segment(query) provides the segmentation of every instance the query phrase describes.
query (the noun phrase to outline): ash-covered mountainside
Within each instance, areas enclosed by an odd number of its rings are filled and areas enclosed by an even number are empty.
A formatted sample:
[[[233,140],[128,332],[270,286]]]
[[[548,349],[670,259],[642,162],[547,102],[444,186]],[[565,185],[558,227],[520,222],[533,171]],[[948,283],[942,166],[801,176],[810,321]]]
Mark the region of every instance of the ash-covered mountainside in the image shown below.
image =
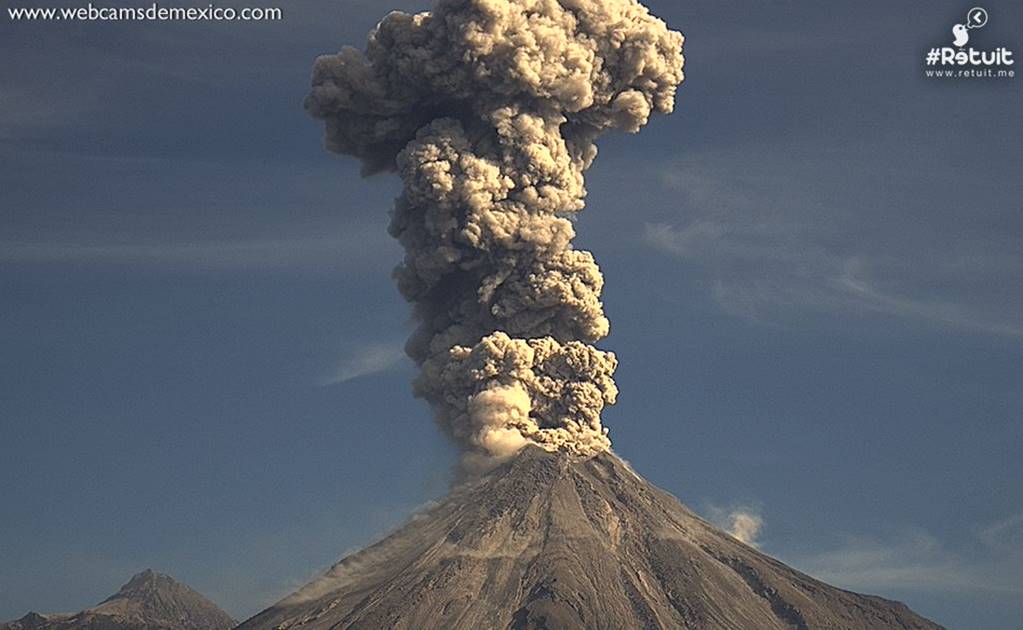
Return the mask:
[[[413,517],[406,525],[380,542],[340,561],[320,578],[239,626],[239,630],[334,629],[607,629],[688,628],[706,630],[882,630],[938,630],[942,627],[915,614],[901,603],[837,589],[790,568],[729,536],[692,513],[673,497],[644,480],[610,451],[585,460],[528,447],[507,464],[457,489],[437,505]]]
[[[96,606],[74,614],[42,614],[31,612],[17,620],[0,625],[0,630],[228,630],[237,625],[235,621],[207,598],[169,576],[148,569],[132,577],[119,591]]]

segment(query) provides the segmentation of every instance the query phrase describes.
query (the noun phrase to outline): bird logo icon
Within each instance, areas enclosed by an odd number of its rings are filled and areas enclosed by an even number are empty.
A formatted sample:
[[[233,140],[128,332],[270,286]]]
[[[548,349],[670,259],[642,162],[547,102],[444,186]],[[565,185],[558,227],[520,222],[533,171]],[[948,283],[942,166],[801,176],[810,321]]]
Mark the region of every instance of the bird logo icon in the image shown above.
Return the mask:
[[[952,27],[952,32],[954,36],[953,46],[961,47],[967,44],[969,40],[969,33],[966,24],[957,24]]]
[[[958,47],[964,47],[969,41],[970,37],[969,30],[985,26],[988,20],[988,13],[983,7],[975,7],[966,13],[967,20],[963,23],[953,25],[952,32],[954,37],[953,44]]]

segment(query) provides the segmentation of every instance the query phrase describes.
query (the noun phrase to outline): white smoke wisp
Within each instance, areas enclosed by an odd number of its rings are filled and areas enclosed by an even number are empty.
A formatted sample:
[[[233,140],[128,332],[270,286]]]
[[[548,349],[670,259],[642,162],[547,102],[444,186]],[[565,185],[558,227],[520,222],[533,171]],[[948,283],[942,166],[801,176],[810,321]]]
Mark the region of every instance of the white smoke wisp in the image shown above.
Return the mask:
[[[710,521],[719,527],[732,537],[745,544],[756,548],[760,546],[759,536],[764,526],[764,521],[759,507],[754,505],[734,506],[726,508],[716,505],[710,505],[707,509],[707,515]]]
[[[572,216],[584,207],[584,173],[596,156],[595,139],[607,129],[637,132],[653,113],[670,114],[683,73],[682,38],[634,0],[439,0],[430,13],[389,13],[370,34],[365,53],[350,47],[316,60],[306,110],[325,122],[327,149],[361,158],[365,174],[394,168],[405,185],[392,212],[390,231],[407,251],[395,274],[401,293],[412,303],[419,326],[405,348],[421,369],[414,392],[430,402],[443,429],[471,455],[504,457],[531,443],[550,450],[590,456],[611,447],[599,417],[604,406],[615,403],[615,356],[592,345],[609,333],[600,298],[604,280],[590,252],[573,249]]]
[[[728,533],[742,543],[755,547],[759,546],[757,538],[763,525],[763,520],[761,516],[755,513],[741,510],[735,510],[729,516]]]

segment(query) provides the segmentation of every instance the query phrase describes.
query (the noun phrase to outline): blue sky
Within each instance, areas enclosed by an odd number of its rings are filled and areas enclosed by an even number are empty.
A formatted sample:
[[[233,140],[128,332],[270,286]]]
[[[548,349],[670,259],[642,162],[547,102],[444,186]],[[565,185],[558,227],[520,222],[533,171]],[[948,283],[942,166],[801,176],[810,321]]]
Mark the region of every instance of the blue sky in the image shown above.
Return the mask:
[[[401,250],[386,236],[387,210],[399,184],[393,175],[359,178],[357,163],[323,152],[320,126],[301,111],[313,56],[361,42],[385,9],[377,1],[287,2],[284,22],[257,24],[0,23],[0,430],[0,618],[86,607],[109,595],[135,571],[149,566],[189,582],[241,619],[269,604],[345,553],[393,527],[418,505],[443,495],[455,455],[409,390],[414,369],[399,351],[411,328],[409,311],[389,279]],[[606,276],[605,303],[613,334],[601,345],[619,354],[620,403],[604,415],[617,451],[641,473],[708,517],[740,509],[761,516],[760,548],[803,570],[843,587],[899,599],[950,628],[1009,630],[1023,615],[1023,182],[1022,79],[950,82],[923,79],[923,52],[951,40],[951,27],[970,6],[957,3],[650,2],[652,10],[687,35],[687,75],[674,116],[655,120],[642,134],[606,136],[588,180],[588,205],[577,225],[580,246],[593,250]],[[985,5],[991,17],[974,44],[1023,47],[1023,11],[1004,1]]]

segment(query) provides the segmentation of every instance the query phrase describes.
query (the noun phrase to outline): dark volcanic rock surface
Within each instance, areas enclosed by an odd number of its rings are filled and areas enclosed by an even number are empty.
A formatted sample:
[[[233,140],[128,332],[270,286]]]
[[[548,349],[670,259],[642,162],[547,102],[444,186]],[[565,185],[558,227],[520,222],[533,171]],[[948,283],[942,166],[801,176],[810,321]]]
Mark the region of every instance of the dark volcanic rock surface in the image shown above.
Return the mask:
[[[115,594],[96,606],[74,614],[49,614],[29,613],[20,619],[0,625],[0,630],[229,630],[235,626],[234,620],[214,604],[200,594],[170,577],[150,570],[135,575]]]
[[[792,569],[729,536],[692,513],[676,499],[636,475],[624,462],[609,452],[585,461],[528,448],[511,461],[480,479],[456,489],[439,504],[413,517],[405,526],[382,541],[340,561],[323,576],[239,626],[239,630],[336,629],[609,629],[686,628],[706,630],[941,630],[939,626],[915,614],[901,603],[837,589]]]

